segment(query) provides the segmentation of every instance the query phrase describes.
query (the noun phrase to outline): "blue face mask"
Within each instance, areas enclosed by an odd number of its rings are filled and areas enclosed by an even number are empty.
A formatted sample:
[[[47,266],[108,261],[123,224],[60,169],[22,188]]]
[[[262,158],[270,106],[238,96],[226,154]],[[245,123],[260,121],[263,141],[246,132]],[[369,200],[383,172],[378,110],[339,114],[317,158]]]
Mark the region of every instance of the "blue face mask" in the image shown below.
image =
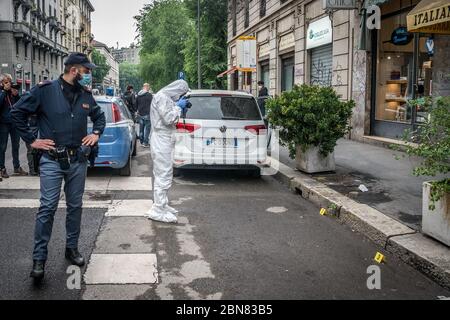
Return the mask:
[[[82,86],[87,86],[91,85],[92,81],[92,74],[88,73],[86,74],[80,75],[82,78],[77,82]]]

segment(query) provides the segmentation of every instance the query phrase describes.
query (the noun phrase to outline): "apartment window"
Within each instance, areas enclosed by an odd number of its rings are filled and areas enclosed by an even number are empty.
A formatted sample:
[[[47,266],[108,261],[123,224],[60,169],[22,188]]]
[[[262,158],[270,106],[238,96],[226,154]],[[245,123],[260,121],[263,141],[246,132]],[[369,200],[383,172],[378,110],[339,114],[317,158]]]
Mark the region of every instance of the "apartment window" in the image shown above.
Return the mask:
[[[232,26],[232,30],[233,36],[236,36],[237,32],[237,15],[236,4],[236,0],[232,0],[232,20],[233,18]]]
[[[46,58],[47,54],[44,50],[43,55],[43,59],[44,65],[46,65],[46,61],[47,59]]]
[[[260,17],[264,17],[266,14],[266,0],[260,0]]]
[[[14,21],[17,22],[18,22],[19,13],[18,12],[18,8],[16,5],[14,8]]]
[[[244,28],[250,27],[249,26],[249,0],[246,0],[245,3],[245,10],[244,15],[245,13],[244,22]]]
[[[16,48],[16,55],[19,56],[19,55],[20,51],[19,53],[20,40],[18,39],[15,40]]]
[[[28,44],[25,43],[24,46],[24,54],[25,58],[28,58]]]

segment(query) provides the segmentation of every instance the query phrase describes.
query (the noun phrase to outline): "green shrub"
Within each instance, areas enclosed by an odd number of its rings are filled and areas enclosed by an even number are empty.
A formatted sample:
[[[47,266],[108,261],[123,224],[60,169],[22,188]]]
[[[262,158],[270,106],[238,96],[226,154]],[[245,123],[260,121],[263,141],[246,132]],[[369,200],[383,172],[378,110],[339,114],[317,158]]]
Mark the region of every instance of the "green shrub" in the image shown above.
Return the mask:
[[[269,100],[266,103],[267,117],[272,126],[280,129],[280,140],[283,145],[288,146],[291,158],[294,159],[296,152],[296,146],[300,146],[304,153],[309,146],[318,146],[321,155],[325,157],[334,151],[338,139],[342,138],[350,130],[349,121],[352,114],[352,110],[355,106],[354,101],[342,101],[332,87],[302,85],[294,87],[292,91],[283,93],[279,96]]]
[[[435,99],[427,98],[423,98],[411,100],[407,103],[414,108],[419,107],[424,111],[429,112],[429,116],[421,126],[416,130],[412,132],[409,130],[405,132],[403,139],[406,143],[411,140],[417,143],[417,146],[406,145],[406,153],[410,156],[416,156],[422,159],[420,165],[413,170],[413,174],[417,176],[435,176],[441,174],[447,175],[450,171],[450,97],[440,97]],[[450,178],[447,177],[441,180],[431,182],[430,210],[435,210],[435,203],[441,199],[445,194],[450,192]]]

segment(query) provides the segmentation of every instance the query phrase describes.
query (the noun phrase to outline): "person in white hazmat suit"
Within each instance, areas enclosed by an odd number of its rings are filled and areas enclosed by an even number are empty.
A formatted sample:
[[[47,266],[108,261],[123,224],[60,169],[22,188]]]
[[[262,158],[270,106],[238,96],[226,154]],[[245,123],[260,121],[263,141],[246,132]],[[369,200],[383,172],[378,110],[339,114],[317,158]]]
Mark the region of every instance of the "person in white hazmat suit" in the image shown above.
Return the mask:
[[[154,203],[151,209],[146,216],[150,219],[157,221],[169,223],[177,223],[177,210],[169,206],[168,201],[168,192],[171,187],[173,178],[173,158],[175,146],[175,137],[176,125],[182,113],[187,108],[189,101],[183,97],[190,89],[186,81],[182,80],[177,80],[162,89],[155,95],[151,104],[150,117],[152,125],[150,143],[151,151],[151,155],[153,162],[154,188]]]

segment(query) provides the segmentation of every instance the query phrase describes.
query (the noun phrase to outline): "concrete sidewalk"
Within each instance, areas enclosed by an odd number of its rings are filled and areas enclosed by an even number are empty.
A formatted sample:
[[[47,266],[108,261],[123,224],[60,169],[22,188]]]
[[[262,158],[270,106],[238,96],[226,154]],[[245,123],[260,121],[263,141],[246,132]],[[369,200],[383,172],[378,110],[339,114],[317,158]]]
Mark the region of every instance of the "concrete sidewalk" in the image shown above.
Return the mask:
[[[280,161],[271,158],[271,166],[279,170],[275,178],[288,185],[290,189],[312,202],[327,210],[327,216],[349,226],[353,231],[361,233],[380,246],[380,252],[390,252],[428,276],[444,287],[450,288],[450,248],[420,233],[422,197],[422,182],[428,180],[412,176],[411,172],[413,167],[419,163],[417,159],[411,159],[395,160],[394,155],[402,156],[402,152],[395,152],[388,149],[347,140],[340,140],[336,149],[336,160],[337,168],[335,173],[331,173],[310,175],[302,173],[295,168],[295,161],[289,158],[287,150],[280,147]],[[363,194],[358,188],[363,183],[370,191]]]
[[[378,210],[415,230],[421,230],[422,202],[422,183],[436,178],[429,177],[416,177],[412,175],[413,168],[421,162],[416,158],[401,158],[406,154],[381,147],[344,139],[338,142],[335,150],[336,166],[336,172],[310,175],[314,179],[321,182],[336,191],[353,199],[359,203],[366,204],[373,208]],[[287,148],[280,147],[280,162],[295,170],[295,160],[290,159]],[[370,190],[364,193],[357,189],[362,183]],[[397,161],[395,156],[401,157]]]

